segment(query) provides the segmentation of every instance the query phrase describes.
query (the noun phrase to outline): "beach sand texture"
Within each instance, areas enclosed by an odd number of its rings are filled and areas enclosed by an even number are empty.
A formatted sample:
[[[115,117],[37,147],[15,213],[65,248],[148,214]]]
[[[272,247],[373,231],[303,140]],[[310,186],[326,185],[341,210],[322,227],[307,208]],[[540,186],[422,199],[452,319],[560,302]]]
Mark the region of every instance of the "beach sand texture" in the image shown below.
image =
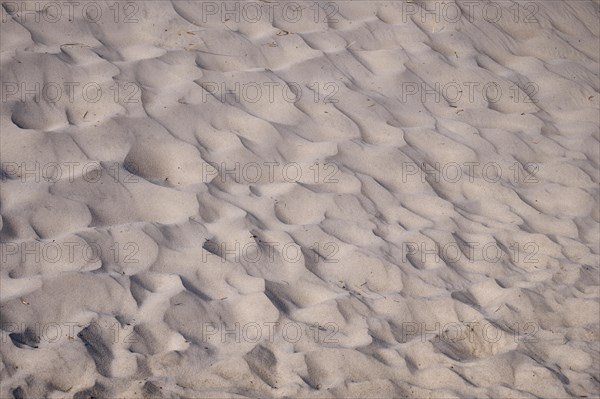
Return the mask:
[[[358,1],[300,1],[84,1],[74,2],[3,1],[1,31],[1,139],[0,398],[543,398],[598,397],[600,393],[599,220],[599,90],[600,18],[598,1]]]

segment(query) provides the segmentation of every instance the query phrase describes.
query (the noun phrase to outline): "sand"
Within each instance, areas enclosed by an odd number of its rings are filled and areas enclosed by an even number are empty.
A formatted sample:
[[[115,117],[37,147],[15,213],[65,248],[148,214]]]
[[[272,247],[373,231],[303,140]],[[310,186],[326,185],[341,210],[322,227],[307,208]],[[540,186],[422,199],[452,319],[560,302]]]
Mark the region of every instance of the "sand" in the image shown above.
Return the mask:
[[[599,222],[600,8],[598,1],[279,1],[174,1],[2,1],[1,52],[0,330],[0,398],[401,398],[540,398],[599,397],[600,391]]]

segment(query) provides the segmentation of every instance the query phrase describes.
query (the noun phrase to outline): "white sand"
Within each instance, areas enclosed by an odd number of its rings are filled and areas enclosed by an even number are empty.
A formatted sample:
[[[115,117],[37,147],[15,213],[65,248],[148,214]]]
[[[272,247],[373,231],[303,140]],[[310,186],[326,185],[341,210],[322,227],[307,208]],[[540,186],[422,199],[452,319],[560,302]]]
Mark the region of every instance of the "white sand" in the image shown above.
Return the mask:
[[[3,1],[1,32],[1,175],[0,398],[412,397],[535,398],[598,397],[600,389],[599,274],[599,1],[399,1],[275,2],[130,1],[69,2]]]

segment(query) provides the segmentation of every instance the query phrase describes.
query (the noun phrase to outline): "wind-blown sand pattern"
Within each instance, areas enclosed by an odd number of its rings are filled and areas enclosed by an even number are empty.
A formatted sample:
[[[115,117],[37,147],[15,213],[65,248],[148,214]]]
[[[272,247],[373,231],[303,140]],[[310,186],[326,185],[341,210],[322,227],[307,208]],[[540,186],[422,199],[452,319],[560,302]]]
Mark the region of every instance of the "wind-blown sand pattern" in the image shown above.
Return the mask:
[[[1,48],[1,161],[0,398],[223,398],[227,397],[350,398],[535,398],[598,397],[600,389],[599,226],[599,3],[595,1],[448,1],[222,2],[192,1],[68,2],[2,1]]]

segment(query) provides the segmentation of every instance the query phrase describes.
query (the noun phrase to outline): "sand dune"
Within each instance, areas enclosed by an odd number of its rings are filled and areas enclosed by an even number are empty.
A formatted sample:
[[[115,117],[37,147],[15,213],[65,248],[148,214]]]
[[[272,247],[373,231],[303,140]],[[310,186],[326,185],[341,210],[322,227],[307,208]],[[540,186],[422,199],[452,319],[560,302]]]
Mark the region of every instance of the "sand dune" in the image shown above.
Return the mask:
[[[1,58],[0,324],[0,398],[198,398],[263,397],[416,398],[487,397],[536,398],[596,397],[600,395],[599,61],[600,47],[599,2],[591,0],[547,1],[225,1],[2,1]]]

